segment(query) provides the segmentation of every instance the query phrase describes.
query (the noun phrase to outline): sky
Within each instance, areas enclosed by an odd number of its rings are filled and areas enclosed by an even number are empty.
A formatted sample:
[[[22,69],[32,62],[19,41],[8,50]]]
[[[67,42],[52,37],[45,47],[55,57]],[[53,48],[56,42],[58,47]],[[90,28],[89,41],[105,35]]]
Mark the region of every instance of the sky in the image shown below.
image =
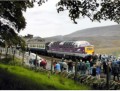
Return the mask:
[[[42,37],[42,38],[54,36],[61,35],[66,35],[74,32],[78,30],[86,29],[87,28],[98,27],[103,26],[116,25],[117,23],[110,21],[103,21],[100,23],[96,21],[95,22],[91,22],[88,18],[81,18],[77,20],[77,23],[79,24],[74,24],[68,16],[68,12],[66,11],[58,13],[57,12],[56,7],[56,3],[60,0],[47,0],[49,1],[45,3],[41,6],[35,5],[35,7],[30,9],[27,9],[26,13],[25,11],[24,14],[25,18],[27,23],[26,28],[19,33],[19,35],[23,35],[24,36],[28,34],[33,34],[31,35]]]

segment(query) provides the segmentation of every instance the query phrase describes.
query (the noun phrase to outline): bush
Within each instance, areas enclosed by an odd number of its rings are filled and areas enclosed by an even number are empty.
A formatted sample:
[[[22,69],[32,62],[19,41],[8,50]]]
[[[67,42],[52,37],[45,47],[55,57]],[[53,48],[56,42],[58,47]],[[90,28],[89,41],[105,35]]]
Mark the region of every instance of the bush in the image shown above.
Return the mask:
[[[107,89],[106,84],[106,79],[105,78],[97,79],[97,78],[90,75],[78,75],[77,78],[79,82],[92,87],[94,89],[99,90],[103,90]],[[118,82],[116,82],[112,80],[110,80],[109,85],[110,88],[108,89],[112,90],[116,90],[120,89],[120,83]],[[74,75],[70,74],[72,75],[68,76],[70,78]]]

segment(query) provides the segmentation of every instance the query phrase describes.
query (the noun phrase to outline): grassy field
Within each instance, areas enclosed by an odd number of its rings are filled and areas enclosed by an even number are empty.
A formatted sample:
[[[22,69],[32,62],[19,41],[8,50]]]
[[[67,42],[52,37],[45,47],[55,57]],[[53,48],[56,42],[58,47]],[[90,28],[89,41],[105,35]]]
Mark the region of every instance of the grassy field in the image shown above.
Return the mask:
[[[76,83],[72,80],[65,78],[61,77],[58,75],[52,74],[49,79],[48,74],[49,73],[40,72],[36,72],[32,70],[25,68],[21,67],[23,66],[19,66],[15,65],[15,66],[12,65],[14,61],[9,61],[12,59],[8,59],[3,61],[1,59],[0,66],[0,89],[11,89],[9,90],[13,89],[20,90],[18,89],[29,90],[50,90],[48,89],[55,90],[88,90],[92,88],[85,86],[81,84]],[[17,61],[19,61],[18,58]]]
[[[96,53],[107,54],[111,54],[115,56],[120,56],[120,47],[113,47],[111,48],[96,48],[95,51]]]

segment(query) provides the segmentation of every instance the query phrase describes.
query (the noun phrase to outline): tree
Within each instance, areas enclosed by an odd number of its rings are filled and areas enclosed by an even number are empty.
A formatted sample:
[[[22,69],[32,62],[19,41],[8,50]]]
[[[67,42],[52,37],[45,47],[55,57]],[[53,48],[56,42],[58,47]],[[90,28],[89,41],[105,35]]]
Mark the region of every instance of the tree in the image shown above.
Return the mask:
[[[5,41],[5,43],[7,46],[19,44],[19,43],[23,46],[22,44],[24,44],[22,39],[18,36],[17,32],[20,32],[20,30],[24,29],[26,25],[25,19],[23,15],[23,11],[26,11],[27,8],[30,8],[34,6],[34,5],[32,1],[30,2],[29,0],[19,1],[10,0],[8,1],[0,1],[0,35],[1,39]]]
[[[115,22],[119,23],[120,21],[120,0],[60,0],[57,5],[58,7],[58,14],[61,11],[68,10],[69,12],[69,17],[72,18],[70,19],[74,21],[74,23],[77,23],[76,20],[77,19],[81,17],[85,17],[87,16],[90,20],[94,21],[96,20],[100,22],[102,20],[108,20],[108,19]]]
[[[92,21],[98,21],[100,22],[102,20],[110,20],[115,22],[120,23],[120,0],[59,0],[57,4],[57,8],[58,14],[61,10],[62,11],[68,10],[69,12],[69,16],[74,23],[77,24],[76,19],[78,19],[82,17],[87,17]],[[37,2],[39,6],[40,5],[41,5],[47,1],[49,0],[33,0],[33,2]]]

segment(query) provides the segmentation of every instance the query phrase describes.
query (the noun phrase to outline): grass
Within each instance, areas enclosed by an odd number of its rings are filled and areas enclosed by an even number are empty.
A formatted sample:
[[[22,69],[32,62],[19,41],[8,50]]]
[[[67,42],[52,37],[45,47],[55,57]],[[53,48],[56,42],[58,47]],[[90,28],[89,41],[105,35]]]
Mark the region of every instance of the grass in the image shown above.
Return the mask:
[[[18,89],[16,90],[20,89],[23,90],[21,89],[28,90],[49,90],[47,89],[56,90],[87,90],[91,89],[90,87],[80,84],[76,83],[72,80],[65,78],[61,77],[58,75],[51,75],[49,79],[48,74],[49,73],[38,72],[32,71],[34,70],[27,69],[23,67],[15,65],[16,66],[11,65],[10,60],[12,59],[9,59],[8,65],[5,58],[4,62],[5,61],[4,63],[2,59],[2,62],[0,64],[0,89]],[[19,61],[18,58],[17,61]],[[8,59],[7,60],[8,62]]]
[[[96,48],[95,51],[96,53],[107,54],[111,54],[115,56],[120,56],[120,47],[111,47],[109,48]]]

